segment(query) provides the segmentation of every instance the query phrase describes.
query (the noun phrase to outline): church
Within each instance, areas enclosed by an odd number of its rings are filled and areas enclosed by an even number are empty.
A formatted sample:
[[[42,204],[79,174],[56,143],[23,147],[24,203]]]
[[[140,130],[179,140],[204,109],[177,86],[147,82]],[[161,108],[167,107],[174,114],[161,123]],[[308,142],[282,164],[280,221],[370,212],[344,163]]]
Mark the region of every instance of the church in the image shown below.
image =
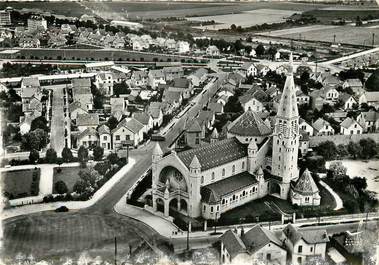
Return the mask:
[[[153,150],[152,161],[152,192],[153,210],[162,212],[167,218],[171,208],[193,218],[201,217],[205,219],[219,219],[222,213],[257,199],[270,195],[302,206],[307,205],[320,205],[319,191],[308,169],[300,177],[298,166],[299,132],[299,118],[293,73],[292,56],[291,56],[284,87],[281,97],[273,130],[269,123],[263,121],[257,113],[248,110],[228,126],[227,139],[215,141],[203,146],[180,152],[173,151],[169,154],[164,156],[158,142]]]

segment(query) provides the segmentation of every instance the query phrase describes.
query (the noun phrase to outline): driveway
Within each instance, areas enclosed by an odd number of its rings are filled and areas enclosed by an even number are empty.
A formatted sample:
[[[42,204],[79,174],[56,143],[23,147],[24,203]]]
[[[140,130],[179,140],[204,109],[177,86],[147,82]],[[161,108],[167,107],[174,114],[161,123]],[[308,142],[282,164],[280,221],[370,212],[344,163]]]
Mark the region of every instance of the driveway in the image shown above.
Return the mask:
[[[60,86],[55,88],[53,88],[52,111],[51,129],[50,142],[50,146],[56,151],[58,156],[60,157],[63,149],[65,146],[65,128],[64,105],[64,89]]]

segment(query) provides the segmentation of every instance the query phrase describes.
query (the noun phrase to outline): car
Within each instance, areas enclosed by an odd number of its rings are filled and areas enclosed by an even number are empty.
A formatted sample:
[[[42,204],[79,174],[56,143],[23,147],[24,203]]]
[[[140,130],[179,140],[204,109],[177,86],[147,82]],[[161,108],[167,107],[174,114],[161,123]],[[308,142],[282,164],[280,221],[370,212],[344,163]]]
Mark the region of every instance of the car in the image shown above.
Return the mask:
[[[61,206],[56,209],[55,208],[55,212],[67,212],[70,210],[65,206]]]

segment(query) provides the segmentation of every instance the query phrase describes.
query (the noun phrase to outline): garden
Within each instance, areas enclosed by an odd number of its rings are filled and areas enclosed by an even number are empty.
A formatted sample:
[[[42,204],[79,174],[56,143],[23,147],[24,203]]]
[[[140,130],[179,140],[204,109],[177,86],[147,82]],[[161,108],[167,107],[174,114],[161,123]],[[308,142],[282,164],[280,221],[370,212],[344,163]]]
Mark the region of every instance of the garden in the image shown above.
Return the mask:
[[[2,187],[4,194],[4,196],[11,200],[14,199],[26,197],[31,196],[37,196],[39,192],[40,169],[34,168],[35,169],[18,170],[2,172],[1,174],[3,186]]]

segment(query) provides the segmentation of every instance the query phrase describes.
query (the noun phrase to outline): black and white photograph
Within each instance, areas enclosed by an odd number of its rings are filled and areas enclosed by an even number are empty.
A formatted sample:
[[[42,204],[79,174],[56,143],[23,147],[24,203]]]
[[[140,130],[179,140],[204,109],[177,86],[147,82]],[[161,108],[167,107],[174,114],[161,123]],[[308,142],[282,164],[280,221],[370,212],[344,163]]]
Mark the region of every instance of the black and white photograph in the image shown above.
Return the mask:
[[[379,265],[379,0],[62,0],[0,0],[0,265],[345,265]]]

